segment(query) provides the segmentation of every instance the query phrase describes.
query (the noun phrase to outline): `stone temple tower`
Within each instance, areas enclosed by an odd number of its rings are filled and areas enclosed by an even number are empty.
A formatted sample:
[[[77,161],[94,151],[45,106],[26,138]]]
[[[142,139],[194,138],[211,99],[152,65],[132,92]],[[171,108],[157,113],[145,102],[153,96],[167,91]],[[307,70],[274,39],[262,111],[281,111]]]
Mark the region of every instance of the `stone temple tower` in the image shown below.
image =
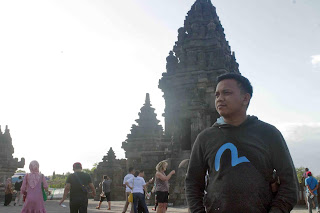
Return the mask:
[[[162,74],[162,77],[159,82],[159,88],[164,92],[165,106],[165,133],[166,137],[173,137],[175,146],[184,151],[190,150],[197,136],[201,131],[210,126],[215,122],[218,116],[214,106],[216,81],[216,77],[221,74],[230,72],[239,73],[238,65],[235,58],[235,54],[231,52],[229,44],[225,37],[224,30],[216,13],[216,9],[212,4],[210,0],[196,0],[191,9],[188,13],[184,22],[184,26],[178,29],[178,41],[176,41],[172,51],[170,51],[167,60],[166,68],[167,72]]]
[[[3,134],[0,127],[0,183],[5,183],[5,182],[7,178],[11,178],[12,176],[18,168],[23,168],[25,163],[25,159],[21,157],[21,161],[18,161],[18,158],[13,158],[14,148],[12,144],[12,140],[10,132],[7,125]],[[0,184],[0,200],[1,202],[4,198],[4,186]]]
[[[133,124],[131,129],[131,133],[127,135],[127,139],[122,143],[122,147],[125,151],[126,156],[127,160],[127,168],[132,166],[138,169],[144,169],[146,178],[150,178],[154,176],[155,171],[155,167],[157,163],[170,157],[170,153],[169,150],[171,142],[170,140],[164,140],[163,135],[163,129],[161,125],[159,125],[159,120],[155,117],[157,116],[151,104],[149,95],[147,92],[144,105],[141,108],[138,119],[136,119],[137,125]]]

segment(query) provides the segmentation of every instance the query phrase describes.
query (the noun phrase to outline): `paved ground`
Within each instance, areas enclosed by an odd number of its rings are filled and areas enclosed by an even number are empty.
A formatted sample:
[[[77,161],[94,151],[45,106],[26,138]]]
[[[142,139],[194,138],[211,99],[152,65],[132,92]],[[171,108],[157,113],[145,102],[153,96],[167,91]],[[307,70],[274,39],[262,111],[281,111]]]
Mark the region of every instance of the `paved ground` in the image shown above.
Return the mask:
[[[98,203],[98,201],[91,201],[93,200],[89,201],[88,213],[98,213],[96,212],[105,213],[107,212],[112,213],[121,213],[124,205],[124,201],[112,201],[112,210],[107,210],[106,206],[106,202],[104,202],[101,209],[100,210],[96,210],[95,208]],[[69,213],[68,202],[69,201],[65,201],[66,208],[64,208],[58,205],[58,201],[54,200],[50,200],[45,202],[47,213]],[[11,206],[3,206],[3,204],[0,205],[0,213],[20,213],[22,208],[21,206],[13,206],[13,203],[11,203]],[[169,207],[167,213],[188,213],[187,208],[183,207]],[[307,209],[303,206],[298,206],[291,212],[294,213],[308,213]],[[147,208],[149,209],[150,213],[154,212],[156,211],[152,211],[152,205]]]

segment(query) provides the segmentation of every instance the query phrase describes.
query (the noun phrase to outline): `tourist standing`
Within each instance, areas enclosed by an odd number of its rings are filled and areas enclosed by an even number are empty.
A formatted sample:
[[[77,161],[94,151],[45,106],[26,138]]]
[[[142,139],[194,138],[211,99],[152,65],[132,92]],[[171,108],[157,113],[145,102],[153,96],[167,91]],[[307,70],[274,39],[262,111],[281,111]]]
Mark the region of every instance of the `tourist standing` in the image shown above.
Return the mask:
[[[316,212],[318,213],[318,201],[317,197],[318,195],[317,191],[318,187],[318,181],[313,177],[311,172],[309,170],[307,173],[307,179],[306,177],[305,184],[307,188],[308,207],[309,213],[312,213],[312,202],[314,202],[316,207]]]
[[[25,203],[24,204],[21,213],[28,213],[33,212],[42,213],[46,213],[46,210],[44,204],[44,200],[43,196],[42,187],[46,190],[48,189],[48,185],[44,176],[44,175],[39,172],[39,164],[38,162],[34,160],[35,161],[31,161],[29,167],[30,171],[24,178],[24,180],[21,187],[21,193],[25,195],[26,195]]]
[[[162,161],[158,163],[156,167],[156,176],[155,174],[156,180],[155,178],[156,184],[156,197],[158,205],[157,209],[157,213],[162,213],[166,212],[167,208],[169,191],[169,185],[168,181],[169,181],[173,174],[175,174],[175,170],[173,170],[167,175],[165,174],[168,164],[166,161]]]
[[[100,200],[99,204],[96,208],[96,209],[100,209],[102,202],[106,199],[108,203],[108,210],[111,210],[111,196],[110,198],[111,190],[111,185],[112,181],[106,174],[104,177],[104,181],[101,183],[102,187],[102,191],[100,195]]]
[[[194,143],[191,153],[186,179],[186,194],[188,206],[192,212],[213,212],[218,210],[220,212],[267,212],[271,213],[280,212],[290,212],[297,203],[298,193],[298,182],[295,168],[286,143],[280,132],[273,126],[261,121],[256,116],[247,116],[247,111],[252,95],[253,90],[251,84],[248,79],[239,74],[233,73],[229,73],[217,77],[217,85],[215,93],[215,106],[217,111],[221,116],[213,126],[201,132]],[[274,183],[273,176],[274,169],[281,182],[275,196],[273,195],[270,184]],[[205,176],[208,171],[208,185],[205,181]],[[208,192],[204,197],[204,191]]]
[[[124,177],[123,182],[123,186],[126,188],[125,193],[126,202],[124,207],[122,213],[125,213],[127,210],[129,203],[128,198],[129,194],[130,196],[131,190],[126,184],[126,182],[130,179],[134,177],[134,175],[132,175],[136,172],[135,171],[133,167],[130,167],[128,171],[130,172]],[[131,202],[131,208],[130,213],[133,213],[133,205]]]
[[[144,179],[144,172],[143,170],[141,171],[135,171],[134,177],[130,178],[125,184],[132,190],[133,195],[133,199],[134,213],[138,213],[138,204],[144,209],[144,213],[149,213],[147,206],[145,202],[145,196],[144,191],[147,195],[148,191],[147,193],[146,183]]]
[[[138,203],[138,208],[137,206],[138,213],[145,213],[145,209],[144,209],[143,205],[142,205]],[[151,193],[151,192],[146,194],[144,190],[144,194],[145,198],[150,199]],[[153,177],[147,182],[146,183],[146,188],[150,183],[154,182],[154,178]],[[140,177],[144,178],[144,174],[145,175],[143,170],[140,170],[140,174],[141,173],[143,172],[143,176]]]
[[[17,192],[14,204],[14,207],[17,203],[20,207],[22,205],[21,203],[23,200],[23,196],[21,192],[21,188],[23,180],[22,181],[22,176],[19,176],[18,180],[15,184],[14,187],[16,192]]]
[[[87,186],[89,186],[92,191],[92,194],[93,198],[96,194],[96,193],[95,189],[92,183],[90,175],[83,172],[82,171],[82,167],[81,163],[77,162],[73,164],[73,169],[74,173],[69,175],[67,178],[65,187],[63,197],[59,203],[60,206],[66,198],[68,194],[69,190],[70,192],[70,204],[69,202],[70,209],[70,213],[87,213],[88,201],[88,196],[87,198],[88,193]]]
[[[307,168],[305,168],[305,171],[302,176],[301,181],[304,185],[305,183],[305,181],[308,177],[307,172],[309,172],[309,169]],[[308,202],[307,189],[305,185],[303,186],[304,190],[304,194],[303,194],[305,201],[306,206],[308,209]]]
[[[9,178],[6,180],[5,187],[5,199],[4,206],[6,206],[10,205],[10,204],[12,200],[12,196],[13,192],[12,187],[11,178]]]

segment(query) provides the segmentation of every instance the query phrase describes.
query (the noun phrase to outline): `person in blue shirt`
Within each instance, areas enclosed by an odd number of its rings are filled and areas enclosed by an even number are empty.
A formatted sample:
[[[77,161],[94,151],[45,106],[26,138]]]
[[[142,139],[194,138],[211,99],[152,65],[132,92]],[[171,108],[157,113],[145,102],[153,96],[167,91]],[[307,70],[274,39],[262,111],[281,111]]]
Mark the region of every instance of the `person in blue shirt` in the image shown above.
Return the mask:
[[[307,189],[308,207],[309,213],[312,213],[312,202],[316,203],[315,204],[317,213],[319,213],[318,204],[317,196],[318,196],[317,190],[318,188],[318,181],[313,177],[311,172],[309,171],[308,170],[307,175],[308,176],[305,180],[305,184]]]

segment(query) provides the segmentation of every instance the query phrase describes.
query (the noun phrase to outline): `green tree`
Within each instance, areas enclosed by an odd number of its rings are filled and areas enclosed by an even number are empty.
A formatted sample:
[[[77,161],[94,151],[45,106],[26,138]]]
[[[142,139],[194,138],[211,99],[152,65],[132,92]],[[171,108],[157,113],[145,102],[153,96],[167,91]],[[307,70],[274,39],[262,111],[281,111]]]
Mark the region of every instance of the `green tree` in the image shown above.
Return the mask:
[[[50,179],[51,180],[47,181],[50,188],[64,188],[68,175],[60,174],[55,174],[55,171],[54,173],[51,177],[50,175]],[[55,176],[54,178],[52,177]]]
[[[92,170],[91,168],[91,173],[93,174],[97,167],[98,163],[94,163],[93,166]]]
[[[86,168],[81,170],[83,171],[82,172],[86,173],[90,175],[91,175],[91,170]]]
[[[14,173],[26,173],[26,171],[24,170],[18,170]]]
[[[301,182],[302,184],[303,178],[303,174],[305,171],[305,167],[298,167],[300,168],[296,168],[297,177],[300,184]]]

